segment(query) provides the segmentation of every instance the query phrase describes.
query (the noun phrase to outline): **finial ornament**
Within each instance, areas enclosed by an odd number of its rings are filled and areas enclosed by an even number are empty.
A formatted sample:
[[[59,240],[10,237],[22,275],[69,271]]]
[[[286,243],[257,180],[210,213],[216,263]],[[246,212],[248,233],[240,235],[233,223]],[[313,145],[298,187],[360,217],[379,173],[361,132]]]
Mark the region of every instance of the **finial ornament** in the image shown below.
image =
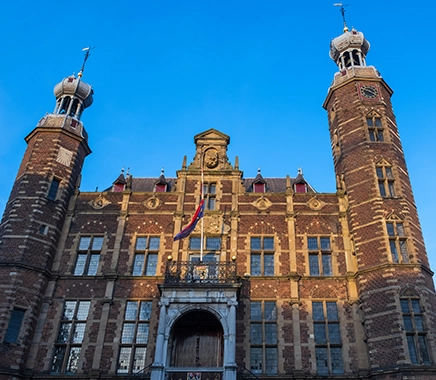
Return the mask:
[[[345,15],[345,10],[344,6],[348,6],[348,4],[343,5],[343,3],[335,3],[334,6],[342,7],[340,9],[341,15],[342,13],[343,23],[344,26],[343,31],[344,33],[348,31],[349,30],[346,24]]]
[[[78,77],[80,77],[80,79],[83,75],[83,70],[84,72],[86,62],[90,55],[90,50],[95,48],[87,47],[86,47],[81,50],[85,52],[84,60],[81,68],[79,74],[78,72]]]

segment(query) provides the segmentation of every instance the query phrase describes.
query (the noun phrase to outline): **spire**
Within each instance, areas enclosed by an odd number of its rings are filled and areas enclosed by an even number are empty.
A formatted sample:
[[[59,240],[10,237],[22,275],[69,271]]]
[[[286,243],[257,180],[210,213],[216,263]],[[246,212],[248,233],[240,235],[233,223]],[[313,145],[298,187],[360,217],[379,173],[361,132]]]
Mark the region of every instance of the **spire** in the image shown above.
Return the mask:
[[[342,16],[343,22],[343,31],[344,33],[348,31],[349,30],[346,24],[345,15],[345,9],[343,3],[335,3],[334,6],[342,7],[340,9],[340,11]],[[347,6],[348,6],[348,4],[344,5]]]
[[[350,32],[346,24],[344,7],[342,3],[336,3],[335,6],[339,6],[343,21],[344,26],[343,30],[343,34],[333,39],[330,45],[330,56],[335,62],[341,71],[354,67],[359,67],[366,66],[366,60],[365,62],[366,55],[369,50],[370,46],[369,42],[365,39],[363,33],[352,28]]]
[[[92,87],[81,80],[85,66],[85,64],[90,54],[89,52],[91,48],[88,47],[82,50],[86,51],[83,64],[77,78],[73,74],[63,80],[55,86],[54,91],[56,99],[56,106],[54,112],[54,114],[66,115],[72,117],[76,120],[80,120],[83,110],[91,105],[93,101],[93,91]]]
[[[82,66],[79,73],[78,72],[78,76],[80,79],[83,75],[83,74],[85,67],[86,62],[90,55],[90,50],[94,48],[86,47],[81,50],[85,52],[84,59]]]

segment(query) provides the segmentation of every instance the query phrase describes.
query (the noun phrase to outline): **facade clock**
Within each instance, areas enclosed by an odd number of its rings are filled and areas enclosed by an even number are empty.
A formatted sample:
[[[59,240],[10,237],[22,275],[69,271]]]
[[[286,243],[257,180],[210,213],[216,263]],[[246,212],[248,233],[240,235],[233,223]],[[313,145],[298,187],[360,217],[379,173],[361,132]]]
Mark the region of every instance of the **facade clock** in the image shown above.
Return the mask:
[[[362,96],[363,97],[369,99],[374,99],[379,97],[379,92],[377,88],[374,86],[366,85],[360,87],[360,93]]]

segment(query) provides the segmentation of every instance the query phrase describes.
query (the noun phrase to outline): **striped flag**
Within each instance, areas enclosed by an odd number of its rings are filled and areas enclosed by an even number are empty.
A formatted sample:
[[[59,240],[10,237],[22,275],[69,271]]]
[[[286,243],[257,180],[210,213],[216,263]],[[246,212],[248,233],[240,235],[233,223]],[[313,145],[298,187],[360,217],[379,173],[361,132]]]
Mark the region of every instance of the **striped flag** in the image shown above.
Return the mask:
[[[183,229],[174,237],[174,241],[175,241],[188,237],[195,228],[199,220],[203,217],[204,211],[204,199],[202,199],[190,223]]]

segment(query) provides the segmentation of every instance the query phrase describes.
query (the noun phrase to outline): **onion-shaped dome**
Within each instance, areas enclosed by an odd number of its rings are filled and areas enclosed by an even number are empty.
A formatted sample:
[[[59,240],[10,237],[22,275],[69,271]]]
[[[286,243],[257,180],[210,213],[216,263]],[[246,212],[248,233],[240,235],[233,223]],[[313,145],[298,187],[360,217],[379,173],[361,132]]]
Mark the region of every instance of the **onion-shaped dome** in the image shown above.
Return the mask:
[[[93,90],[91,86],[81,80],[81,78],[76,78],[73,74],[63,80],[54,87],[54,94],[57,100],[54,114],[65,114],[79,119],[83,110],[91,105],[93,101]]]
[[[333,39],[330,45],[330,56],[336,63],[341,70],[349,67],[358,66],[366,66],[365,59],[366,55],[370,48],[370,44],[365,38],[362,32],[357,31],[354,28],[350,31],[346,30],[343,34]]]

